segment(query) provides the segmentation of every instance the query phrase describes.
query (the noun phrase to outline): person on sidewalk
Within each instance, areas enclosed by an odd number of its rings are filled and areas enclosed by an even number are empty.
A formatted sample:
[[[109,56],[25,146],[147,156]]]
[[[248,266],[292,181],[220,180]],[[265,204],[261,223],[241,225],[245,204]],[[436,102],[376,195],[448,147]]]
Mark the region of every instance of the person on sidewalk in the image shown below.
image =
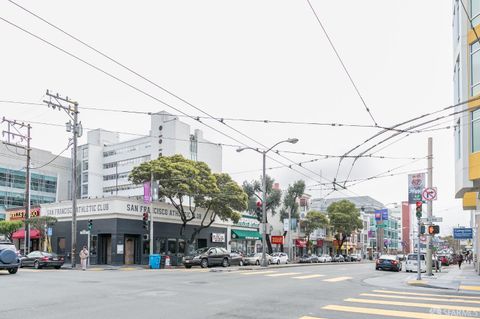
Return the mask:
[[[461,265],[464,259],[463,260],[463,255],[460,253],[458,256],[457,260],[459,268],[460,269],[461,269]]]
[[[471,263],[473,259],[473,254],[471,250],[468,254],[467,259],[469,264],[471,264]]]
[[[86,246],[84,246],[82,250],[81,250],[79,255],[81,260],[81,262],[82,270],[85,271],[87,267],[87,260],[89,256],[89,251],[88,251]]]

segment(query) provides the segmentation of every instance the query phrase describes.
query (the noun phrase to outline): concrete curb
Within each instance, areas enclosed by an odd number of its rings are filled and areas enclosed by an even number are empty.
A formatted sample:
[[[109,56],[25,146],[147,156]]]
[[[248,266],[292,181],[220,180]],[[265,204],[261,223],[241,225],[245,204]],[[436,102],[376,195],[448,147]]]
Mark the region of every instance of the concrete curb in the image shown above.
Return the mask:
[[[442,289],[449,290],[453,290],[458,291],[458,289],[453,287],[449,287],[438,285],[431,284],[431,282],[423,280],[409,280],[405,283],[409,286],[420,287],[425,288]]]
[[[363,264],[360,262],[343,262],[339,263],[306,263],[286,264],[276,265],[274,264],[264,268],[260,266],[246,266],[234,268],[211,268],[209,272],[223,272],[246,271],[261,271],[273,269],[291,268],[298,267],[308,267],[317,266],[334,265]]]

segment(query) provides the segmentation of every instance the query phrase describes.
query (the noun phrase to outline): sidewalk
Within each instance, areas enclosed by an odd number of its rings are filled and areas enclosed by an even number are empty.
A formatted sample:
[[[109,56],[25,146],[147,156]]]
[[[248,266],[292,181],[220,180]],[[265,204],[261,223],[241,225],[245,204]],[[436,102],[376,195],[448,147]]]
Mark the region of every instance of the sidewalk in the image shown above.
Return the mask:
[[[132,270],[143,270],[149,268],[145,265],[122,265],[118,266],[108,265],[90,265],[87,269],[87,271],[94,271],[115,270],[125,270],[123,271]],[[62,266],[61,270],[81,270],[81,265],[79,264],[76,265],[76,268],[72,268],[71,264],[66,263]]]
[[[440,273],[433,272],[434,276],[428,277],[422,272],[422,280],[416,280],[416,274],[409,276],[406,281],[407,285],[418,287],[434,288],[439,289],[451,289],[460,292],[470,292],[480,293],[480,276],[475,272],[473,264],[463,264],[460,270],[457,265],[453,265],[443,268],[443,272],[438,272]]]

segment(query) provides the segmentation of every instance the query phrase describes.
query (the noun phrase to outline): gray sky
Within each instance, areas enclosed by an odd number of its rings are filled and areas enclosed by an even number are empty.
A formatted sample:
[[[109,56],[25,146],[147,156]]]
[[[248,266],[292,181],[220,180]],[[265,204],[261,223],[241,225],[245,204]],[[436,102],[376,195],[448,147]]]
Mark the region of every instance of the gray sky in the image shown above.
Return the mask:
[[[371,125],[372,121],[350,83],[306,1],[134,1],[87,1],[77,2],[55,1],[17,1],[24,6],[192,103],[215,116],[294,121],[350,123]],[[313,5],[379,125],[388,126],[452,104],[452,31],[451,0],[407,1],[336,1],[312,0]],[[177,112],[83,64],[0,20],[2,47],[0,54],[0,100],[42,101],[46,88],[70,97],[84,106],[129,110]],[[434,204],[434,214],[443,217],[442,234],[454,224],[466,224],[470,217],[461,208],[461,201],[454,198],[453,130],[414,134],[380,151],[377,155],[401,157],[426,157],[428,135],[434,137],[434,183],[439,189],[439,199]],[[226,122],[249,136],[267,145],[289,137],[301,139],[296,145],[282,145],[280,149],[304,152],[340,155],[380,130],[373,128],[356,128],[234,122]],[[191,115],[202,114],[89,50],[6,1],[1,1],[0,16],[25,28]],[[399,175],[358,184],[350,189],[329,196],[368,195],[384,203],[399,202],[407,197],[407,175]],[[147,116],[110,113],[83,110],[80,117],[85,127],[148,134],[149,120]],[[236,153],[234,148],[224,147],[223,168],[239,182],[256,178],[261,174],[261,157],[253,152]],[[286,168],[268,172],[284,187],[298,179],[306,179],[307,185],[317,184],[321,175],[332,180],[336,172],[339,159],[327,159],[304,165],[311,171],[296,168],[310,179]],[[66,115],[41,106],[26,106],[0,103],[0,117],[64,124]],[[62,128],[34,124],[32,145],[59,153],[67,145],[67,136]],[[412,160],[359,159],[349,179],[369,177],[411,162]],[[233,144],[237,143],[189,119],[182,119],[204,131],[205,138],[215,142]],[[251,146],[259,146],[224,126],[213,121],[204,121]],[[427,168],[426,158],[390,173]],[[346,178],[352,161],[343,161],[337,180]],[[285,154],[295,162],[313,160],[313,156]],[[328,191],[310,190],[315,198]],[[279,165],[269,159],[268,167]],[[257,168],[256,172],[238,173]]]

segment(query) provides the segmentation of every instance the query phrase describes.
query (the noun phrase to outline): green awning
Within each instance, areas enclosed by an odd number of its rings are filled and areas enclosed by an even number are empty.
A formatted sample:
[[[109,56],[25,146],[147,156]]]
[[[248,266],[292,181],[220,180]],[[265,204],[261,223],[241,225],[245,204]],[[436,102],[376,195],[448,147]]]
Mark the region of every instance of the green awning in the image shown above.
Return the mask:
[[[232,229],[232,238],[233,240],[240,239],[254,240],[261,239],[261,235],[258,231],[240,230],[236,230]]]

